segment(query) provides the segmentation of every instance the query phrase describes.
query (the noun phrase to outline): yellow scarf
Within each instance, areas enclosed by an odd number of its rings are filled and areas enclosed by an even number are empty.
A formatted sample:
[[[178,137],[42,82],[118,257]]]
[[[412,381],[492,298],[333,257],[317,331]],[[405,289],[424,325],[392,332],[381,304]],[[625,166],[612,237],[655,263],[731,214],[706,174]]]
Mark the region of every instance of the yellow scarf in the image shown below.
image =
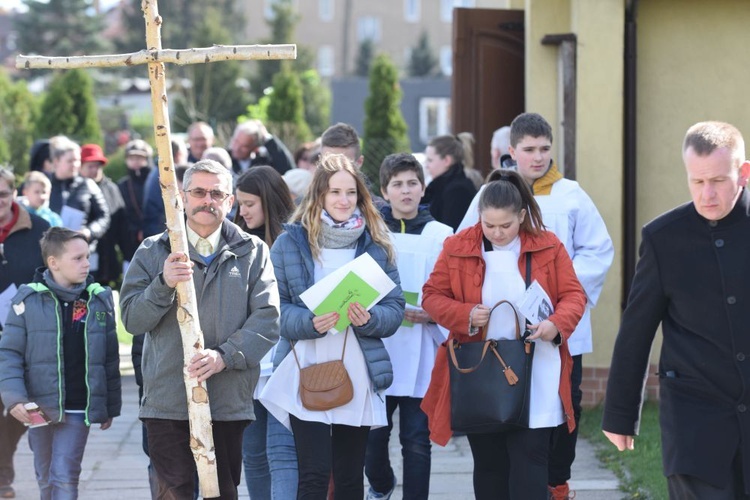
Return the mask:
[[[563,178],[563,176],[559,171],[555,162],[553,160],[552,164],[548,170],[543,176],[532,183],[531,188],[534,196],[543,195],[548,195],[551,193],[552,185],[559,180]]]

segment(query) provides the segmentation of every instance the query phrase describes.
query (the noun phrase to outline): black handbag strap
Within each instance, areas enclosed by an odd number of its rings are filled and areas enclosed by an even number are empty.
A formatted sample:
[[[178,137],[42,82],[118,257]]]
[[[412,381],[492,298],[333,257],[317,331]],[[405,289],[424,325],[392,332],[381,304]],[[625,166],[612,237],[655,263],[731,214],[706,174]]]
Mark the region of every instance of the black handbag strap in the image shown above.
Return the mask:
[[[526,273],[525,280],[526,288],[529,288],[531,284],[531,257],[530,252],[525,253],[526,261]],[[493,251],[493,247],[491,242],[484,236],[482,237],[483,243],[483,247],[485,252]]]
[[[531,283],[531,255],[527,251],[526,256],[526,275],[525,280],[527,290],[530,287]]]
[[[526,252],[526,273],[525,280],[527,289],[531,286],[531,256],[530,252]],[[526,329],[523,335],[524,340],[532,333],[526,327]],[[525,326],[528,327],[530,323],[527,318],[525,321]]]

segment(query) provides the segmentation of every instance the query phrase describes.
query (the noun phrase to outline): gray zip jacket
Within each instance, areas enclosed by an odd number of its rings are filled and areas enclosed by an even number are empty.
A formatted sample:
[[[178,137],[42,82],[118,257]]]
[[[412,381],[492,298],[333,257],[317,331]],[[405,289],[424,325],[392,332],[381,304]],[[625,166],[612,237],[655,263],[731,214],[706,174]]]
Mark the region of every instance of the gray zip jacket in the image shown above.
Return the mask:
[[[279,294],[267,245],[259,239],[243,232],[231,222],[223,221],[221,231],[221,240],[213,261],[208,265],[190,244],[190,258],[194,263],[193,276],[198,304],[199,319],[206,348],[220,351],[226,370],[212,376],[207,382],[212,419],[218,421],[254,420],[252,396],[260,374],[259,361],[276,343],[279,336]],[[122,319],[127,331],[134,335],[146,334],[142,362],[144,392],[139,417],[178,420],[188,420],[186,393],[184,389],[182,342],[176,315],[176,291],[165,284],[161,276],[163,265],[171,250],[167,232],[145,239],[134,255],[123,282],[120,299]]]
[[[61,325],[62,321],[59,300],[41,279],[41,274],[37,273],[36,281],[21,286],[12,300],[12,305],[0,339],[0,391],[6,408],[31,401],[36,402],[54,423],[62,422],[64,417],[65,383]],[[87,425],[104,422],[121,414],[121,384],[113,299],[111,290],[96,284],[90,275],[86,286],[89,293],[87,318],[85,327],[86,395],[85,421]]]

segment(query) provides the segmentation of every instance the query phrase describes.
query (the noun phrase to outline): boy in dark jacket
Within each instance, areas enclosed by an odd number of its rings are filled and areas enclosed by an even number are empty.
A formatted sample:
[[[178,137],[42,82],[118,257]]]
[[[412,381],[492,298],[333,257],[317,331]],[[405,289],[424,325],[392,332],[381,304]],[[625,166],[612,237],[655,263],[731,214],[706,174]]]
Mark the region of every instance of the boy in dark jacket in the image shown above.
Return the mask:
[[[111,290],[95,283],[89,273],[89,245],[83,234],[61,227],[54,227],[46,231],[41,241],[42,255],[47,268],[39,268],[33,282],[22,286],[12,300],[11,308],[0,339],[0,394],[11,415],[19,421],[32,427],[29,432],[29,444],[34,453],[34,466],[42,498],[76,498],[83,454],[91,423],[100,423],[103,430],[111,427],[112,419],[121,413],[121,396],[118,345],[115,326],[114,307]],[[37,425],[42,415],[47,422]]]
[[[427,418],[420,405],[428,385],[438,345],[445,340],[447,332],[440,329],[420,306],[421,289],[429,276],[446,238],[454,233],[451,227],[435,220],[427,207],[419,205],[425,191],[425,181],[422,167],[413,155],[404,153],[387,155],[380,168],[380,184],[383,197],[388,203],[381,211],[398,254],[397,264],[406,301],[405,321],[393,336],[383,339],[393,367],[393,383],[386,391],[386,405],[388,426],[370,430],[367,447],[365,471],[370,484],[367,499],[390,499],[396,485],[396,480],[389,458],[388,445],[393,423],[393,413],[399,408],[400,431],[399,436],[402,447],[403,463],[403,497],[415,500],[426,500],[429,495],[429,484],[431,465],[431,450]]]

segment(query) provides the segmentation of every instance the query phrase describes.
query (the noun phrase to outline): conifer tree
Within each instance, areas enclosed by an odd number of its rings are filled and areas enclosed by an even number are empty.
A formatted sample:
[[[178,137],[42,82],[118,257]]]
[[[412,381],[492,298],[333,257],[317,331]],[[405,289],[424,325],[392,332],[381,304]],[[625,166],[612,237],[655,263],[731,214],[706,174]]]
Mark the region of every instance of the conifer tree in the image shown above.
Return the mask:
[[[175,100],[174,121],[174,130],[185,130],[189,124],[195,121],[205,121],[220,129],[223,124],[229,124],[230,128],[249,103],[248,93],[236,84],[242,76],[242,67],[239,61],[223,61],[201,65],[190,65],[184,69],[184,76],[191,85],[184,87],[178,87],[178,96]],[[222,14],[218,8],[206,7],[200,21],[193,31],[193,41],[196,46],[203,47],[218,44],[231,44],[231,38],[222,24]]]
[[[294,6],[292,0],[275,0],[271,6],[273,14],[267,23],[271,31],[271,38],[264,40],[256,41],[252,43],[277,44],[283,44],[294,43],[296,26],[301,19]],[[259,99],[265,90],[273,85],[273,77],[281,71],[281,61],[277,60],[257,61],[257,71],[252,83],[253,92]],[[297,43],[297,58],[292,63],[292,68],[299,73],[313,67],[313,57],[309,49]]]
[[[269,96],[269,102],[267,110],[268,126],[287,146],[293,149],[298,145],[309,140],[311,134],[308,126],[304,118],[304,105],[302,93],[302,85],[297,74],[292,71],[289,64],[282,64],[282,70],[273,78],[273,91]]]
[[[60,134],[64,134],[81,143],[102,143],[101,129],[98,121],[96,104],[92,92],[92,81],[90,77],[83,69],[73,69],[57,74],[50,85],[48,91],[42,103],[37,128],[37,135],[42,138]]]
[[[107,53],[110,44],[100,35],[104,28],[103,16],[92,13],[93,0],[23,0],[29,10],[18,15],[17,22],[18,43],[20,52],[27,54],[42,54],[51,56]]]
[[[374,54],[374,44],[371,38],[367,38],[359,44],[355,68],[355,76],[367,77],[370,72]]]
[[[400,105],[402,94],[399,86],[398,73],[392,61],[385,55],[378,55],[374,61],[369,76],[369,95],[365,101],[364,144],[363,150],[364,158],[363,169],[373,184],[374,191],[379,193],[379,169],[384,157],[392,153],[409,151],[409,142],[407,132],[407,126],[400,109]]]
[[[166,48],[180,49],[200,46],[196,44],[194,28],[200,21],[204,14],[204,9],[211,9],[220,12],[222,26],[231,44],[248,43],[242,40],[241,34],[245,23],[243,14],[236,8],[239,3],[234,0],[203,0],[199,2],[192,0],[171,0],[159,2],[159,13],[165,21],[162,26],[162,45]],[[145,26],[141,6],[142,0],[125,0],[122,9],[122,22],[125,29],[120,37],[114,41],[119,52],[133,52],[145,48]]]
[[[28,89],[25,82],[21,81],[12,84],[4,71],[0,70],[0,164],[8,163],[14,167],[16,173],[24,172],[28,169],[29,153],[34,137],[34,129],[37,112],[37,103],[34,97]]]
[[[427,32],[423,31],[415,47],[413,47],[409,58],[408,71],[409,76],[414,77],[425,77],[434,75],[438,64],[437,58],[431,48]]]
[[[314,136],[320,136],[330,124],[330,114],[332,98],[330,90],[322,81],[316,70],[310,69],[300,74],[300,81],[302,85],[304,105],[304,112],[305,120]]]

